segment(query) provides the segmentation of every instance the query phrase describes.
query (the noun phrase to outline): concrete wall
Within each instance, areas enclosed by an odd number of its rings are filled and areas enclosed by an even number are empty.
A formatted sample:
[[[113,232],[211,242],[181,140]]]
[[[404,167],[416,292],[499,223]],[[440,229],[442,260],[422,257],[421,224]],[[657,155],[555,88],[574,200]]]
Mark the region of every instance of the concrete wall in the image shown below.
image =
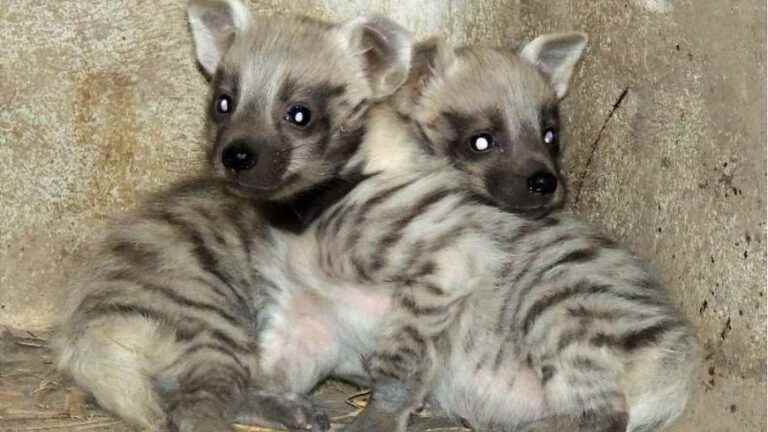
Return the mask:
[[[571,207],[655,263],[680,305],[697,326],[706,354],[698,395],[679,431],[762,431],[766,420],[766,282],[766,220],[765,1],[758,0],[609,0],[593,1],[529,0],[340,0],[289,2],[266,0],[252,2],[262,12],[292,10],[325,17],[347,17],[366,10],[386,13],[421,34],[440,31],[456,42],[511,44],[547,31],[580,29],[591,33],[591,45],[563,114],[570,136],[565,158],[572,186]],[[111,0],[107,1],[3,0],[0,10],[0,324],[33,329],[48,326],[69,290],[64,283],[82,249],[107,217],[135,204],[137,198],[195,169],[202,126],[204,84],[194,68],[181,0]]]

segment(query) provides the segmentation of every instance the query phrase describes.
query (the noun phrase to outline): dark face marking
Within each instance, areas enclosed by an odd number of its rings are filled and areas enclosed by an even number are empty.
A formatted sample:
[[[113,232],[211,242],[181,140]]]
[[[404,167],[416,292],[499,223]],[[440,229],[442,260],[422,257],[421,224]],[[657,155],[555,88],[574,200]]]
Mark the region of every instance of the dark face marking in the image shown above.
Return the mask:
[[[216,74],[212,83],[213,92],[208,111],[209,117],[214,123],[219,124],[224,122],[230,118],[237,108],[239,93],[239,82],[236,75],[219,70]],[[226,110],[223,109],[226,104]]]
[[[559,171],[557,165],[558,143],[557,106],[541,110],[541,125],[535,125],[520,121],[516,126],[516,136],[512,137],[510,128],[499,109],[491,107],[475,112],[442,111],[435,122],[427,127],[417,122],[417,131],[422,131],[424,141],[451,160],[454,166],[481,180],[482,187],[477,192],[491,200],[496,207],[537,218],[547,214],[559,205],[561,194],[551,193],[558,187]],[[545,134],[550,144],[545,144]],[[542,186],[546,179],[547,189]]]
[[[302,146],[312,146],[313,150],[317,150],[317,154],[323,154],[327,148],[334,125],[340,121],[332,114],[331,105],[339,98],[343,97],[346,92],[346,86],[327,83],[321,83],[316,85],[302,86],[295,79],[287,78],[280,89],[278,99],[279,103],[275,104],[273,119],[279,132],[283,137],[289,147]]]
[[[274,117],[279,129],[285,133],[298,133],[299,138],[303,138],[328,134],[332,123],[339,119],[333,119],[329,107],[338,98],[343,97],[346,92],[346,86],[342,84],[338,85],[325,82],[316,85],[302,86],[295,79],[287,78],[284,82],[280,90],[275,110]],[[287,124],[294,128],[286,128]]]
[[[312,120],[312,112],[308,107],[298,104],[289,107],[288,111],[287,111],[285,116],[285,120],[299,128],[306,128],[311,124]]]
[[[459,165],[485,160],[499,153],[503,153],[509,150],[511,143],[505,129],[505,125],[501,115],[496,109],[490,108],[480,113],[474,114],[451,111],[445,111],[441,115],[448,127],[444,135],[447,142],[443,143],[447,148],[447,154]],[[477,142],[476,138],[481,135],[490,139],[492,145],[486,153],[475,149]]]
[[[559,109],[557,105],[551,105],[543,108],[540,115],[541,121],[541,141],[550,153],[554,161],[558,163],[558,158],[561,150],[560,147],[560,122]]]
[[[215,146],[209,156],[214,165],[222,167],[225,178],[230,181],[232,187],[242,193],[261,199],[267,199],[276,192],[294,189],[301,192],[303,182],[310,183],[306,187],[312,188],[317,177],[310,170],[327,169],[318,163],[332,157],[327,165],[342,165],[357,148],[364,132],[356,129],[346,130],[338,137],[334,137],[334,131],[340,128],[345,117],[338,107],[343,102],[350,105],[344,98],[347,92],[346,85],[323,82],[318,84],[302,83],[288,76],[281,84],[275,101],[271,103],[258,100],[258,95],[248,101],[239,101],[237,78],[222,71],[218,73],[214,82],[214,92],[210,113],[210,124],[215,130]],[[288,173],[295,158],[307,159],[307,163],[299,162],[297,172]],[[306,164],[310,175],[299,175],[299,169]],[[266,106],[272,107],[268,114],[263,111]]]
[[[214,109],[215,113],[219,116],[223,116],[231,113],[234,108],[233,103],[233,98],[224,92],[216,97],[214,104]]]
[[[422,68],[420,80],[410,85],[423,90],[410,96],[418,101],[420,93],[426,96],[417,103],[412,117],[417,119],[414,129],[421,137],[425,145],[436,154],[448,158],[456,168],[465,172],[472,178],[472,191],[491,201],[496,207],[532,218],[539,218],[560,207],[564,200],[565,192],[558,161],[560,139],[558,101],[548,80],[537,70],[519,59],[510,50],[496,49],[459,48],[453,52],[450,74],[441,74],[441,65],[433,66],[440,79],[431,80],[431,70]],[[434,47],[426,44],[418,54],[427,59],[417,59],[417,64],[429,64],[437,58]]]

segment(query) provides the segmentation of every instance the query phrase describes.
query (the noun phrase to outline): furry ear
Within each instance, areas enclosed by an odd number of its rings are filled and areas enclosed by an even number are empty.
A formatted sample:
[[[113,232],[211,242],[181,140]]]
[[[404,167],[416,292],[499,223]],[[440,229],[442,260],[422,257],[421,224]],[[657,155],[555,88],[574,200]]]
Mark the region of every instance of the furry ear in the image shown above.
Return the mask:
[[[413,66],[414,74],[423,78],[427,78],[431,75],[444,73],[452,64],[455,60],[455,54],[453,49],[444,38],[437,36],[433,36],[416,44],[413,51]]]
[[[213,75],[226,52],[229,48],[235,36],[247,31],[252,22],[249,10],[240,0],[191,0],[187,6],[188,19],[194,41],[197,59],[204,71],[209,77]]]
[[[442,38],[437,35],[416,43],[413,48],[411,69],[407,80],[395,96],[394,104],[400,114],[410,115],[416,103],[422,95],[425,88],[432,79],[441,75],[450,67],[455,60],[455,54],[453,48]]]
[[[542,73],[547,77],[555,91],[558,99],[562,99],[567,93],[573,71],[581,58],[588,39],[586,34],[579,32],[571,32],[543,35],[538,37],[524,47],[521,52],[520,57],[534,65]]]
[[[375,99],[382,99],[394,93],[407,79],[410,71],[413,44],[411,33],[392,20],[381,16],[363,16],[340,24],[340,32],[345,45],[353,54],[361,57],[367,78],[370,84]]]

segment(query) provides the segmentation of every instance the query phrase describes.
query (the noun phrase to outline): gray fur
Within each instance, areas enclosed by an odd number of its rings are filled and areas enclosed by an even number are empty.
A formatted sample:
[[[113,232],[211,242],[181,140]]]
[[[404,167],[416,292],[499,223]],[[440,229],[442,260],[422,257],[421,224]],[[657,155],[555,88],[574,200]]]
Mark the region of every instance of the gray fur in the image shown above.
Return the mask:
[[[265,313],[280,295],[281,290],[252,267],[252,255],[273,243],[259,209],[252,200],[237,195],[218,179],[201,178],[183,182],[149,199],[132,215],[116,222],[99,245],[72,296],[73,307],[55,341],[59,368],[71,375],[79,385],[92,393],[100,405],[143,430],[209,431],[226,429],[239,413],[246,410],[250,417],[283,424],[295,429],[326,430],[329,422],[324,414],[304,397],[287,391],[259,370],[259,336],[271,320]]]
[[[152,430],[160,429],[173,422],[183,430],[196,430],[186,424],[205,416],[208,425],[225,426],[230,402],[236,400],[248,385],[257,364],[253,341],[258,325],[253,312],[262,307],[249,287],[257,285],[258,275],[249,268],[250,250],[257,241],[263,241],[261,221],[253,205],[229,192],[220,181],[196,180],[180,184],[151,199],[134,215],[117,222],[102,242],[85,277],[77,282],[78,293],[73,298],[74,308],[58,338],[59,367],[73,376],[80,385],[92,392],[100,404],[133,424]]]
[[[286,214],[294,216],[293,227],[300,227],[324,201],[306,203],[306,190],[335,176],[356,150],[365,127],[365,114],[370,103],[391,93],[406,78],[411,55],[408,34],[391,21],[378,17],[360,18],[336,25],[299,17],[252,18],[244,5],[236,0],[190,1],[189,17],[199,63],[211,81],[209,173],[198,179],[183,182],[145,201],[132,216],[116,221],[98,247],[81,277],[73,281],[72,305],[56,340],[58,367],[70,375],[104,407],[136,426],[150,430],[177,429],[184,432],[222,430],[234,419],[264,419],[296,429],[327,430],[328,419],[302,396],[328,371],[322,368],[304,369],[305,375],[272,368],[267,373],[260,369],[274,359],[269,347],[289,348],[275,341],[276,336],[301,328],[301,322],[286,321],[293,310],[284,302],[300,303],[300,296],[293,296],[283,274],[271,280],[269,269],[259,270],[254,257],[272,256],[280,251],[279,230],[270,224]],[[247,139],[260,135],[262,163],[247,175],[230,173],[221,165],[221,149],[237,139]],[[298,131],[283,123],[285,109],[294,99],[315,109],[317,124],[311,131]],[[215,102],[222,92],[232,93],[232,116],[215,115]],[[300,348],[295,360],[311,355]],[[292,341],[310,337],[300,332]],[[295,205],[302,205],[300,214],[295,214]],[[374,44],[376,52],[366,52]]]
[[[631,253],[584,224],[564,214],[549,213],[556,205],[556,197],[534,209],[518,207],[513,195],[497,195],[482,179],[506,165],[512,171],[526,169],[506,152],[537,158],[543,166],[556,167],[556,152],[546,151],[542,138],[546,119],[540,114],[558,102],[558,93],[535,65],[501,49],[465,48],[438,56],[447,68],[415,68],[435,75],[412,81],[418,88],[406,86],[404,92],[416,98],[410,105],[395,97],[395,103],[379,106],[370,115],[365,143],[350,163],[362,164],[368,176],[296,238],[286,240],[284,257],[292,277],[330,323],[336,345],[366,356],[366,362],[348,362],[331,373],[343,377],[370,377],[373,389],[372,401],[349,431],[402,430],[411,411],[427,397],[453,415],[464,417],[477,427],[555,431],[566,425],[580,431],[632,431],[665,426],[678,416],[686,404],[697,357],[695,337],[651,271]],[[489,111],[500,119],[497,132],[508,135],[507,146],[483,159],[466,159],[450,148],[466,143],[454,128],[439,124],[446,111],[467,113],[465,121],[482,123]],[[382,306],[362,313],[345,299],[367,297]],[[395,108],[412,107],[406,114]]]
[[[696,349],[692,334],[649,271],[634,257],[577,220],[551,212],[562,200],[562,188],[550,196],[530,198],[517,181],[531,176],[531,166],[559,175],[555,152],[541,143],[543,113],[564,95],[537,67],[503,50],[473,48],[447,52],[440,48],[421,51],[430,66],[417,65],[410,77],[409,35],[395,24],[378,17],[337,25],[306,19],[254,18],[245,25],[238,0],[191,2],[190,21],[201,65],[212,79],[212,106],[223,91],[233,96],[234,108],[226,117],[209,117],[211,179],[169,191],[141,208],[136,218],[117,224],[82,287],[84,291],[60,338],[60,364],[104,406],[137,425],[157,429],[169,422],[182,430],[199,431],[224,427],[229,420],[280,416],[309,423],[290,426],[321,429],[325,426],[310,404],[299,397],[329,374],[373,385],[373,400],[349,430],[404,430],[409,413],[426,398],[479,427],[552,431],[571,424],[575,430],[631,430],[669,423],[685,406]],[[456,127],[474,128],[498,127],[505,144],[479,162],[451,149],[465,140]],[[257,164],[245,171],[233,172],[221,164],[223,150],[240,140],[259,155]],[[287,106],[298,101],[312,106],[316,123],[300,132],[283,125]],[[371,102],[385,98],[407,78],[401,94],[368,112]],[[484,116],[490,103],[495,108],[494,123]],[[464,116],[445,121],[443,112],[459,112]],[[297,219],[284,227],[285,216]]]
[[[505,50],[474,47],[447,51],[440,43],[425,51],[431,66],[402,92],[410,96],[410,104],[396,99],[399,116],[384,108],[372,120],[369,163],[378,170],[377,146],[384,146],[376,130],[410,129],[410,139],[399,134],[395,142],[409,142],[402,150],[406,164],[389,168],[351,192],[347,206],[364,207],[365,186],[370,189],[368,198],[400,181],[409,185],[379,203],[360,221],[351,221],[331,238],[319,239],[319,243],[344,244],[344,234],[356,241],[331,251],[338,262],[346,249],[350,268],[344,271],[350,277],[365,277],[377,282],[401,280],[394,288],[395,308],[384,322],[381,340],[371,359],[375,401],[377,382],[384,377],[389,388],[394,377],[417,398],[427,385],[431,398],[449,412],[463,417],[478,427],[498,426],[509,430],[531,420],[533,430],[557,430],[569,423],[573,430],[606,431],[641,430],[668,425],[685,407],[696,362],[696,342],[689,326],[672,305],[658,281],[644,263],[591,228],[567,216],[556,213],[533,220],[478,180],[502,171],[491,168],[498,163],[513,172],[522,169],[519,159],[548,157],[545,166],[556,167],[556,152],[544,152],[543,134],[547,121],[544,115],[566,92],[571,70],[583,49],[584,36],[570,34],[541,37],[523,50],[523,60]],[[465,137],[443,123],[446,112],[462,112],[467,129],[497,115],[509,140],[485,158],[467,159],[454,148],[466,144]],[[540,59],[550,50],[577,53],[562,56],[567,72],[542,71]],[[412,152],[420,140],[425,147],[420,157]],[[504,213],[483,203],[488,201],[513,213]],[[407,328],[416,329],[416,335],[405,337]],[[430,348],[418,350],[420,338]]]

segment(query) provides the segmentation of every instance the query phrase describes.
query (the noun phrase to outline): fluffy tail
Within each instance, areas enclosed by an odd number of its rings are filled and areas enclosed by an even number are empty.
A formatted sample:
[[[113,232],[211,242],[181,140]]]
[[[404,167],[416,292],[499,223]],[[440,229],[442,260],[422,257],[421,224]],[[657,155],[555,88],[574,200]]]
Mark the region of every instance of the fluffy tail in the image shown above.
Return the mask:
[[[151,431],[162,430],[167,423],[165,414],[160,403],[155,383],[158,371],[168,366],[179,350],[170,331],[157,323],[141,317],[114,317],[109,321],[90,322],[87,327],[75,331],[66,328],[54,339],[54,348],[57,352],[58,368],[69,375],[83,388],[89,391],[101,406],[135,426]]]

